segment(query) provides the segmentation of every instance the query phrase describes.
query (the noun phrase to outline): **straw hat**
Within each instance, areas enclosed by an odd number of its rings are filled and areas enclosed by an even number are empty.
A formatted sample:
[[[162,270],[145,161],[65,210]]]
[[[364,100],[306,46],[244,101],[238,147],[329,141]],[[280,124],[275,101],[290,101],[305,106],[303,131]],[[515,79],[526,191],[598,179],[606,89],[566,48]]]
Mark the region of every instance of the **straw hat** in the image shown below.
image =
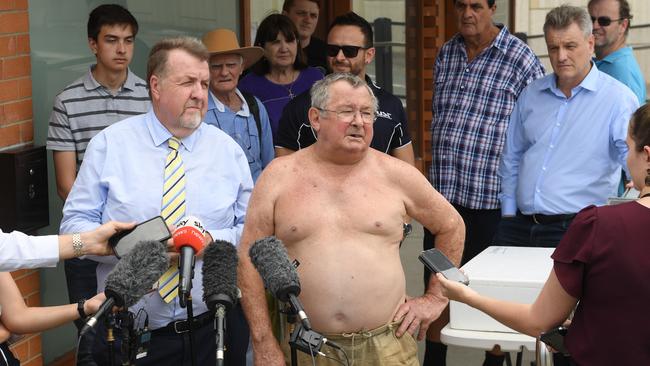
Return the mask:
[[[244,69],[248,68],[262,57],[265,51],[260,47],[240,47],[236,35],[232,30],[222,28],[213,30],[204,34],[201,40],[208,50],[211,56],[221,54],[237,54],[242,56],[244,60]]]

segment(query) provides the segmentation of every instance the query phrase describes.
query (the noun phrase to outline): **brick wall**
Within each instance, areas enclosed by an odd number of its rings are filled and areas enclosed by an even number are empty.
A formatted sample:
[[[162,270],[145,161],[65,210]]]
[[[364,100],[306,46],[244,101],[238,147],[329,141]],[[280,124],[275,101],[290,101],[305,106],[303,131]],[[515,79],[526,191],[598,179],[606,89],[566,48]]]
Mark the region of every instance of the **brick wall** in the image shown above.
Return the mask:
[[[33,142],[31,72],[29,35],[28,0],[0,0],[0,150]],[[20,359],[23,366],[33,366],[42,365],[41,346],[41,340],[40,333],[26,336],[12,347],[15,356]],[[35,270],[22,270],[12,273],[23,295],[28,306],[40,306],[40,287],[39,272]]]

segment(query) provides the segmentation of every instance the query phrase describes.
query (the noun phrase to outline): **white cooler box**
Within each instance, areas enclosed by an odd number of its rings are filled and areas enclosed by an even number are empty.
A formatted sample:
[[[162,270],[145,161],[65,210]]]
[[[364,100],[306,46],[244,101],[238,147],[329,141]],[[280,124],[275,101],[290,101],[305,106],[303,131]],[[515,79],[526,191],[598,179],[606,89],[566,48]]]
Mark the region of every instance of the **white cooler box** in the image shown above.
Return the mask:
[[[540,292],[551,271],[553,262],[550,257],[555,248],[509,247],[492,246],[486,249],[467,263],[462,267],[470,279],[470,287],[483,295],[498,299],[522,303],[533,303]],[[454,329],[467,330],[504,332],[517,333],[517,332],[503,325],[480,311],[459,302],[451,301],[450,308],[450,327]]]

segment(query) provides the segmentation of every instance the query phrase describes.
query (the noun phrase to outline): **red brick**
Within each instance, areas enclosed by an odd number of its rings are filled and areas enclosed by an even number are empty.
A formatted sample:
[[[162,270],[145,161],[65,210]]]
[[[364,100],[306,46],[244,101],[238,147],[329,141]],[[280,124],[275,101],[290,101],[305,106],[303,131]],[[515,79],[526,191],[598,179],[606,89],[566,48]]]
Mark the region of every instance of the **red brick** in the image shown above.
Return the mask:
[[[10,123],[22,121],[27,120],[32,118],[32,99],[27,99],[25,100],[8,103],[4,105],[4,109],[5,119],[6,123]]]
[[[27,78],[22,78],[17,80],[18,84],[18,98],[22,98],[31,97],[32,95],[32,82],[30,77],[25,77]]]
[[[16,55],[16,48],[17,44],[15,36],[4,36],[0,37],[0,57],[12,56]]]
[[[14,279],[20,278],[24,276],[28,273],[28,271],[23,269],[24,270],[18,270],[10,273]]]
[[[18,80],[10,80],[8,81],[0,81],[0,102],[4,102],[19,99],[19,84]]]
[[[28,0],[15,0],[15,9],[20,10],[28,10]]]
[[[30,50],[30,38],[29,34],[24,34],[20,35],[16,35],[16,54],[29,54]]]
[[[0,0],[0,10],[14,10],[15,8],[15,0]]]
[[[2,60],[2,78],[3,80],[14,78],[26,76],[30,76],[31,73],[30,56],[28,55],[11,58],[7,58]]]
[[[22,365],[22,361],[23,361],[28,359],[29,343],[24,339],[13,345],[10,348],[15,357],[20,360]]]
[[[6,147],[15,145],[21,143],[20,136],[20,126],[16,125],[12,125],[6,127],[0,128],[0,147]]]
[[[42,366],[43,364],[42,356],[40,355],[36,357],[25,362],[21,362],[21,366]]]
[[[22,143],[32,142],[33,140],[33,125],[32,120],[30,120],[20,124],[20,128],[21,134],[20,133]]]
[[[29,32],[28,11],[21,11],[20,12],[0,13],[0,33],[25,33]]]
[[[27,296],[37,292],[40,288],[40,281],[38,273],[33,273],[20,279],[16,280],[16,282],[20,291],[23,296]],[[21,126],[15,126],[19,128]]]
[[[36,357],[42,353],[42,344],[40,335],[37,335],[29,339],[28,344],[29,342],[29,358],[33,358]]]
[[[25,303],[30,307],[36,307],[41,305],[40,298],[40,293],[35,293],[26,297],[25,298]]]

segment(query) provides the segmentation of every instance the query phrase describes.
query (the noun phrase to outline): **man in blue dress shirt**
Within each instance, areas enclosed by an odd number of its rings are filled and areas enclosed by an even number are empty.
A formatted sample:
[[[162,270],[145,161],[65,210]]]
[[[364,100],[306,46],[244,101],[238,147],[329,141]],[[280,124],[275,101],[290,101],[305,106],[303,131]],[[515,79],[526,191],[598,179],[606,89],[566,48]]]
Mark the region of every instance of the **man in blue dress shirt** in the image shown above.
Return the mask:
[[[548,12],[544,26],[545,39],[554,73],[531,83],[521,95],[511,116],[503,155],[499,168],[499,174],[502,179],[501,203],[503,219],[500,224],[496,239],[497,245],[510,245],[555,247],[560,240],[575,214],[585,206],[605,204],[608,197],[616,193],[621,166],[625,167],[627,148],[625,142],[629,117],[640,105],[631,90],[610,76],[598,70],[591,60],[594,49],[594,37],[592,33],[592,23],[586,10],[578,7],[561,6]]]
[[[185,173],[185,213],[199,218],[207,231],[206,240],[219,239],[238,244],[253,183],[245,154],[236,142],[216,127],[202,123],[208,103],[209,68],[207,50],[198,39],[183,37],[162,40],[152,48],[148,62],[147,78],[153,107],[145,114],[132,117],[112,125],[99,133],[88,146],[82,166],[64,207],[60,232],[77,232],[90,230],[109,220],[132,221],[141,222],[161,214],[165,165],[173,136],[181,143],[173,147],[181,158]],[[193,347],[198,364],[215,364],[215,342],[211,319],[206,306],[202,300],[202,260],[197,256],[192,290],[194,322],[190,325],[186,321],[188,312],[179,305],[178,297],[167,304],[156,290],[149,293],[130,309],[134,313],[143,308],[148,318],[148,326],[152,333],[147,356],[138,360],[138,365],[187,365],[191,363],[188,330],[192,326],[195,343]],[[107,275],[118,259],[107,257],[92,257],[100,263],[97,268],[98,288],[102,292]],[[106,364],[106,345],[102,342],[104,337],[97,337],[94,354],[97,364]],[[141,326],[145,316],[141,316],[136,325]]]

